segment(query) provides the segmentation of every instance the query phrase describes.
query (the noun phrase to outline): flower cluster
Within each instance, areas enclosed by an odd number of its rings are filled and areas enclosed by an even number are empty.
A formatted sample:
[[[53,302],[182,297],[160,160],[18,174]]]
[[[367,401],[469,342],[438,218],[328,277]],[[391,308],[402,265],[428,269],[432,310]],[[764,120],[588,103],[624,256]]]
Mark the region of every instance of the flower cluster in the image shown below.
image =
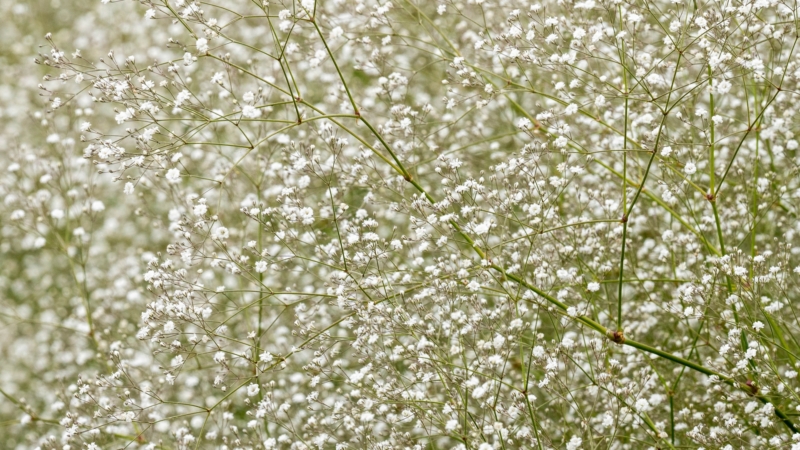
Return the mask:
[[[0,377],[1,413],[11,417],[10,448],[287,449],[335,448],[406,449],[771,448],[800,448],[797,298],[799,291],[800,146],[795,136],[800,70],[796,3],[761,0],[716,3],[661,1],[364,0],[239,2],[139,0],[77,6],[55,25],[33,22],[26,27],[57,27],[41,46],[35,78],[22,48],[12,47],[14,68],[1,80],[30,100],[2,99],[5,170],[0,176],[4,213],[0,258],[5,328],[0,353],[16,367]],[[32,14],[27,6],[0,0],[0,10],[22,17]],[[0,30],[3,37],[45,35],[39,28]]]

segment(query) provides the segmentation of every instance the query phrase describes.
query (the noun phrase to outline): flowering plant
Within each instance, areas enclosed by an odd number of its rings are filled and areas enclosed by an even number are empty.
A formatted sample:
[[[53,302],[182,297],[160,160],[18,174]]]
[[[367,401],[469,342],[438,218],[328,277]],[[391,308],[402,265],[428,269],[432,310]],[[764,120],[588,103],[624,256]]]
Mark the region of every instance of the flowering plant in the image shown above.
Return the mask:
[[[6,196],[1,284],[10,294],[7,318],[17,325],[2,352],[37,359],[2,378],[3,412],[14,416],[12,443],[20,448],[268,449],[345,448],[551,449],[628,448],[800,448],[796,308],[800,270],[796,247],[800,155],[795,137],[798,90],[798,4],[771,0],[715,2],[634,1],[412,0],[262,1],[106,0],[86,13],[115,46],[50,34],[36,62],[43,67],[46,108],[33,117],[47,133],[28,132],[14,145],[0,187]],[[39,383],[26,377],[50,371]]]

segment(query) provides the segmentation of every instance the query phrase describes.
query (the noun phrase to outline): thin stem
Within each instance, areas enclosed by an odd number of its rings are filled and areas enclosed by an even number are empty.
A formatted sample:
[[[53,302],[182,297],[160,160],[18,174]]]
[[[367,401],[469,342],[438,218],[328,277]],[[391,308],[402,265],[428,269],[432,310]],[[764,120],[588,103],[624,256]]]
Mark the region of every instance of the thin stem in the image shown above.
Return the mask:
[[[622,222],[623,229],[621,247],[619,267],[619,276],[617,306],[617,330],[623,330],[622,320],[622,305],[623,299],[622,295],[623,289],[624,267],[627,235],[628,223],[628,219],[626,210],[627,204],[627,154],[628,140],[629,106],[627,72],[625,69],[625,41],[622,39],[621,46],[620,57],[623,70],[623,82],[625,99],[624,106],[623,155],[622,197],[622,209],[623,213]],[[619,17],[622,22],[622,15],[621,6],[618,6]]]

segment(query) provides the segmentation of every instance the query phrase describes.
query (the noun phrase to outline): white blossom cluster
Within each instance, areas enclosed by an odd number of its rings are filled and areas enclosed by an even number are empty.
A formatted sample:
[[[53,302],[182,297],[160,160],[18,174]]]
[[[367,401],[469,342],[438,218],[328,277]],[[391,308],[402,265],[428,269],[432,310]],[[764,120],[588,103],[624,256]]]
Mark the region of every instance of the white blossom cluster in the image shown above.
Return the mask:
[[[8,49],[0,50],[0,141],[2,209],[0,249],[0,435],[11,449],[223,449],[228,450],[399,449],[800,449],[800,219],[800,119],[800,4],[791,0],[330,0],[128,0],[70,3],[58,0],[0,1],[0,11],[14,22],[0,31]]]

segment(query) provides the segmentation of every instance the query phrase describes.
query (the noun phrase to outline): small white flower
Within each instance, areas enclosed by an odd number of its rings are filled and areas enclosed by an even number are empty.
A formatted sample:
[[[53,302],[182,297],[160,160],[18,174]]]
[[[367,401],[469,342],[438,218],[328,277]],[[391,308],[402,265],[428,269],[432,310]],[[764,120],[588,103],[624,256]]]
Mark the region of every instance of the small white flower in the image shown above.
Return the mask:
[[[597,282],[589,282],[587,286],[587,290],[590,292],[598,292],[600,289],[600,284]]]
[[[766,326],[762,323],[763,322],[757,321],[753,323],[752,328],[757,332],[758,332]]]
[[[244,105],[242,108],[242,115],[247,118],[254,119],[255,119],[261,116],[261,110],[251,105]]]
[[[207,53],[209,49],[207,39],[203,38],[201,38],[196,40],[196,46],[198,53],[203,54]]]
[[[729,92],[732,86],[730,82],[726,80],[723,80],[715,84],[716,90],[719,94],[725,94]]]
[[[697,170],[695,163],[690,162],[685,165],[684,169],[684,173],[688,175],[693,175]]]
[[[259,385],[254,383],[252,383],[247,386],[247,395],[248,397],[252,397],[258,394],[259,392]]]
[[[217,227],[212,233],[211,235],[212,239],[219,240],[224,240],[228,238],[230,234],[229,235],[229,230],[225,227]]]
[[[132,108],[126,108],[125,110],[118,113],[115,117],[116,123],[121,124],[130,119],[134,116],[135,112],[136,111]]]
[[[577,436],[573,436],[567,444],[566,447],[567,450],[578,450],[580,449],[582,444],[582,440],[581,438]]]
[[[181,177],[179,169],[175,168],[171,168],[173,169],[168,170],[165,177],[169,183],[177,183],[180,181],[180,177]]]
[[[595,99],[595,104],[598,108],[604,106],[606,103],[606,98],[602,95],[598,95]]]

